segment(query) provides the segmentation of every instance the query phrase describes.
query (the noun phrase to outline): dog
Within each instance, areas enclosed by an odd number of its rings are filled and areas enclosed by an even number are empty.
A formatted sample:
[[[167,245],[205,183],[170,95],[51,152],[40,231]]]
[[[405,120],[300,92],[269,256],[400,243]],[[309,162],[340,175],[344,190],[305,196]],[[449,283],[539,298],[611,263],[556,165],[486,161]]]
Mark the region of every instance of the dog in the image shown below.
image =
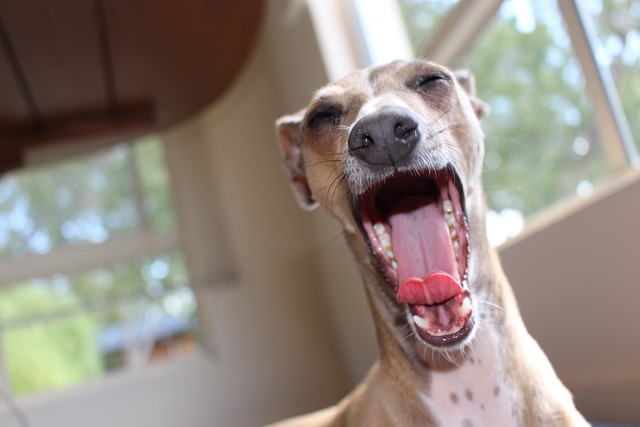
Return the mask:
[[[361,384],[336,406],[274,425],[279,427],[308,426],[444,426],[467,427],[490,426],[588,426],[539,345],[528,333],[494,248],[488,242],[485,230],[485,204],[481,182],[484,136],[479,120],[488,113],[489,107],[476,97],[474,78],[468,71],[456,71],[428,61],[399,61],[358,71],[318,90],[305,110],[277,119],[276,130],[284,166],[299,205],[309,211],[320,204],[341,222],[345,237],[360,270],[375,323],[380,357]]]

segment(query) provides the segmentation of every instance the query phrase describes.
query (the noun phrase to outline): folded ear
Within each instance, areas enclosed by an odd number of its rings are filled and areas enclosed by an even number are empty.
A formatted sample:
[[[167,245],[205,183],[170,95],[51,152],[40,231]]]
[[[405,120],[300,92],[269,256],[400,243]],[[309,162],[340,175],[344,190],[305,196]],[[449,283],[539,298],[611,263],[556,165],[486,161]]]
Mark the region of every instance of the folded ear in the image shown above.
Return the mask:
[[[304,210],[310,211],[317,207],[318,203],[314,200],[307,180],[302,150],[302,135],[301,122],[305,111],[301,111],[295,114],[284,116],[276,121],[276,131],[279,142],[279,146],[284,168],[289,178],[292,189],[298,203]]]
[[[454,73],[455,78],[468,95],[477,117],[481,119],[487,116],[490,112],[490,106],[486,103],[476,97],[475,84],[475,78],[471,72],[467,70],[456,70]]]

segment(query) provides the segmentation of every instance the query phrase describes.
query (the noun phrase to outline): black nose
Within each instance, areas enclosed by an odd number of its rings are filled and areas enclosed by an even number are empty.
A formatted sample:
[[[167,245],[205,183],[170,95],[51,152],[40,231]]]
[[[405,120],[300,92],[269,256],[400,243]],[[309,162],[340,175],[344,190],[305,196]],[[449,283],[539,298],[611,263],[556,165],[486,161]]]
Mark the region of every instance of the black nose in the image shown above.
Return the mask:
[[[385,107],[366,116],[356,123],[351,132],[348,142],[349,149],[353,155],[366,162],[373,165],[385,165],[394,166],[401,160],[413,151],[420,139],[419,123],[413,114],[408,109],[401,107]]]

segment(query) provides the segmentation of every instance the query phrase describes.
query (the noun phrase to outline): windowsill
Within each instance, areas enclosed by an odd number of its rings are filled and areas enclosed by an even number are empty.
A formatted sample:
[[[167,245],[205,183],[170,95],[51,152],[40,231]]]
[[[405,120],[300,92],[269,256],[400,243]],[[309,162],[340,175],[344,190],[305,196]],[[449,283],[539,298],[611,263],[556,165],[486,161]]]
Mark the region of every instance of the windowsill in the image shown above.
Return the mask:
[[[145,382],[152,378],[182,376],[183,373],[203,364],[211,364],[211,358],[200,346],[193,355],[187,355],[138,368],[120,369],[91,380],[86,381],[64,389],[44,391],[13,398],[22,410],[28,411],[36,407],[46,405],[54,405],[59,402],[72,400],[129,387],[135,384],[144,386]],[[0,410],[0,416],[12,416],[11,412],[6,405],[1,405]]]
[[[526,220],[524,230],[518,235],[507,240],[496,247],[500,251],[518,244],[530,237],[586,208],[599,202],[629,186],[634,184],[640,182],[640,169],[635,169],[631,168],[618,176],[596,186],[590,196],[585,198],[581,198],[577,196],[561,200],[548,208]]]

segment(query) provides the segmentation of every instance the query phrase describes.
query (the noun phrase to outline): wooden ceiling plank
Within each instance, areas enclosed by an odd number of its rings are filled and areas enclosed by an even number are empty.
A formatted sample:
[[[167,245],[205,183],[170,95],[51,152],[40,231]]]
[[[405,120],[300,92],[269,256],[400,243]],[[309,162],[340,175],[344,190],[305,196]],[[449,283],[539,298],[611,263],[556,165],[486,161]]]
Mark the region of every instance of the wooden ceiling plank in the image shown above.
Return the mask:
[[[158,123],[165,126],[190,115],[220,95],[235,77],[250,52],[261,22],[263,4],[254,0],[237,0],[233,2],[226,0],[192,1],[158,0],[151,2],[120,0],[104,2],[115,73],[115,82],[118,92],[119,102],[129,102],[147,100],[155,104]],[[225,33],[222,29],[236,29],[230,33]]]
[[[105,98],[102,69],[99,55],[95,11],[92,2],[84,0],[51,1],[46,0],[1,0],[0,5],[0,13],[22,69],[28,86],[32,91],[35,104],[43,119],[44,123],[58,116],[85,109],[93,110],[105,107]]]

